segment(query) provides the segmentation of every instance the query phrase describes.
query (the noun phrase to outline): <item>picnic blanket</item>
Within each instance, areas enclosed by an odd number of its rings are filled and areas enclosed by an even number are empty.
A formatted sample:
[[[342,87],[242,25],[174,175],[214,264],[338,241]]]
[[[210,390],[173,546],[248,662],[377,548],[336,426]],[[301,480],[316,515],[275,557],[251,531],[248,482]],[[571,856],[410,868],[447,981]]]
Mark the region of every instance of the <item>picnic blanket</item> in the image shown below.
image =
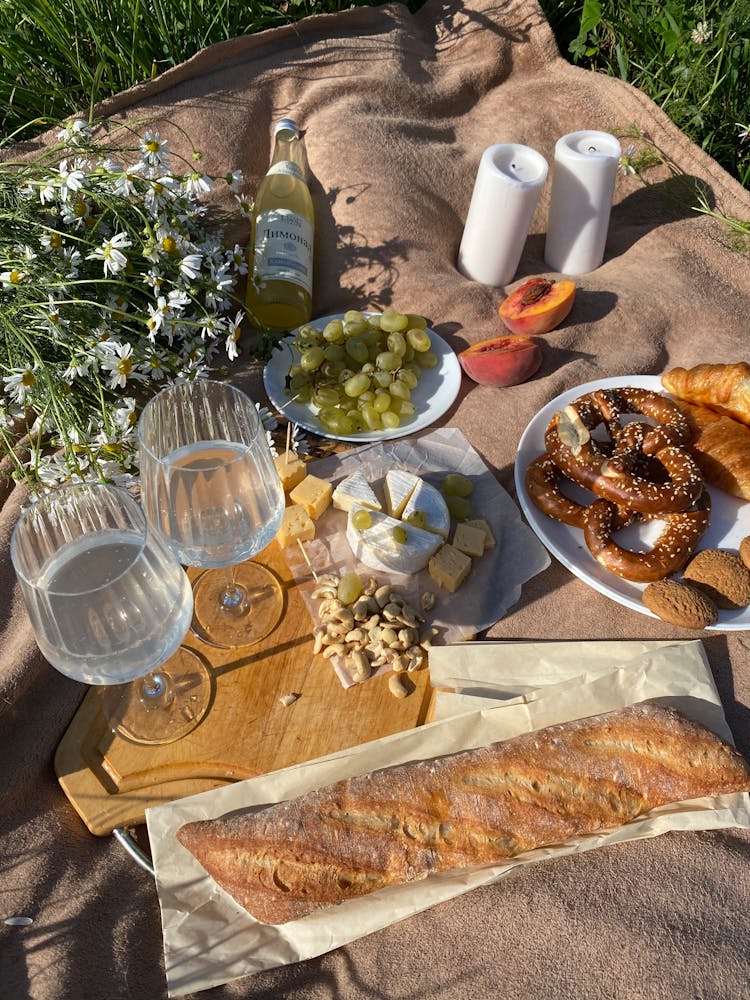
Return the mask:
[[[668,366],[747,359],[750,268],[719,222],[695,211],[700,190],[723,214],[750,218],[749,194],[675,128],[650,99],[621,81],[570,66],[559,54],[549,27],[535,0],[431,0],[413,17],[400,5],[349,10],[213,46],[162,76],[114,98],[101,110],[137,122],[158,120],[173,147],[189,153],[174,122],[204,154],[203,169],[217,175],[241,166],[253,191],[267,168],[274,120],[290,114],[304,127],[316,213],[315,313],[392,305],[424,314],[455,350],[502,332],[495,310],[508,291],[479,285],[456,272],[456,255],[481,152],[492,143],[512,141],[532,146],[552,163],[556,138],[579,129],[610,129],[641,149],[646,142],[664,161],[645,176],[618,176],[604,264],[578,280],[578,298],[568,321],[544,338],[544,363],[536,378],[510,389],[480,387],[466,381],[443,423],[460,428],[511,494],[515,450],[523,429],[538,410],[562,391],[603,376],[661,373]],[[745,833],[729,831],[673,834],[528,867],[516,876],[466,895],[317,959],[234,982],[204,994],[224,998],[549,998],[744,997],[750,975],[750,841]],[[112,838],[92,838],[58,788],[53,769],[53,754],[85,691],[50,667],[37,651],[10,564],[8,541],[26,493],[18,488],[4,492],[0,512],[0,836],[2,917],[28,916],[28,926],[0,924],[0,994],[11,999],[157,1000],[165,994],[159,915],[154,884]],[[614,603],[554,563],[524,587],[520,601],[488,634],[503,639],[684,638],[690,635]],[[743,633],[705,633],[705,648],[738,747],[750,754],[750,657]],[[517,277],[547,273],[543,257],[549,181],[538,205]],[[239,359],[234,375],[261,399],[259,370]]]

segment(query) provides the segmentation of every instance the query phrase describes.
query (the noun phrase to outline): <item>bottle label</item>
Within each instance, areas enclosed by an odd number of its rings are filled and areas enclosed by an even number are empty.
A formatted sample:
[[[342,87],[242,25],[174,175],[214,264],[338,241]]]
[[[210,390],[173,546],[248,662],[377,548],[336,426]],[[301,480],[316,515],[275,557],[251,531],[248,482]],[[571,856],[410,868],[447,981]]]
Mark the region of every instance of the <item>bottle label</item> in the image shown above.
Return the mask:
[[[266,281],[275,280],[288,281],[303,288],[308,294],[312,294],[313,227],[307,219],[287,209],[274,209],[257,214],[255,236],[253,282],[261,288]]]
[[[290,176],[304,182],[304,175],[300,166],[292,161],[284,160],[272,165],[267,172],[268,175],[278,175],[280,174]]]

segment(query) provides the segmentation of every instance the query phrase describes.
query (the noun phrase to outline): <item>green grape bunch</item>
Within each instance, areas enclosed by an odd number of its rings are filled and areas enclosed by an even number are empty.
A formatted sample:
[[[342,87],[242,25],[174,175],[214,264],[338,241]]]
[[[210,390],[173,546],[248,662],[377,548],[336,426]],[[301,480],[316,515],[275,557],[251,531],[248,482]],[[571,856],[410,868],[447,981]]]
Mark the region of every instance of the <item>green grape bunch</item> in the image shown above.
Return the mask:
[[[437,366],[425,317],[389,309],[380,314],[366,315],[356,310],[348,310],[341,319],[330,320],[321,330],[310,324],[299,327],[293,343],[299,354],[299,361],[291,366],[287,380],[287,392],[296,402],[312,404],[316,409],[318,418],[326,430],[338,436],[349,436],[356,433],[397,428],[414,414],[415,410],[411,397],[423,371]]]

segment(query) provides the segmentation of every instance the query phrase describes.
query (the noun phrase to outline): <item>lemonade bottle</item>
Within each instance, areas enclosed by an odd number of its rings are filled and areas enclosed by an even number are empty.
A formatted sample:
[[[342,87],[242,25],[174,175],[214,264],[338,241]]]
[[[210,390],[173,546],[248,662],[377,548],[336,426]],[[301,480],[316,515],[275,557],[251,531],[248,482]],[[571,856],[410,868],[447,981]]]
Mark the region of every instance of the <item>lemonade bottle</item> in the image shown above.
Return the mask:
[[[314,216],[311,194],[305,178],[305,157],[303,143],[297,123],[290,119],[282,119],[275,127],[274,148],[270,167],[258,190],[252,218],[252,238],[249,262],[247,301],[251,315],[267,327],[290,330],[310,320],[312,312],[312,288]]]

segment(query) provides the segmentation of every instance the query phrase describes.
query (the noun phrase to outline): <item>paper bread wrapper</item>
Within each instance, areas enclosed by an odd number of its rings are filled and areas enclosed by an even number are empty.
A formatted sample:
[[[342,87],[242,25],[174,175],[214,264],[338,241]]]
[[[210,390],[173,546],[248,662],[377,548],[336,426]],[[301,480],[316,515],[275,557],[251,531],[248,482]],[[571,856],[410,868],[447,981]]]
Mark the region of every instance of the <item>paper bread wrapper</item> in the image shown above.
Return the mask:
[[[471,671],[508,688],[522,679],[526,687],[541,687],[532,697],[530,691],[505,703],[485,698],[486,707],[279,771],[147,810],[147,818],[162,916],[167,981],[170,997],[201,990],[269,968],[314,957],[476,887],[493,882],[519,866],[592,849],[601,845],[655,836],[666,831],[750,827],[750,805],[746,793],[665,806],[621,828],[531,852],[508,863],[434,875],[422,881],[392,887],[277,927],[258,922],[217,886],[193,856],[176,841],[175,832],[183,823],[215,817],[236,809],[268,805],[340,779],[411,760],[424,759],[475,747],[568,720],[610,711],[641,701],[656,699],[703,723],[725,739],[732,740],[700,641],[681,643],[639,643],[636,657],[630,643],[609,642],[556,644],[476,643],[462,645]],[[554,680],[554,645],[559,646],[562,666]]]

